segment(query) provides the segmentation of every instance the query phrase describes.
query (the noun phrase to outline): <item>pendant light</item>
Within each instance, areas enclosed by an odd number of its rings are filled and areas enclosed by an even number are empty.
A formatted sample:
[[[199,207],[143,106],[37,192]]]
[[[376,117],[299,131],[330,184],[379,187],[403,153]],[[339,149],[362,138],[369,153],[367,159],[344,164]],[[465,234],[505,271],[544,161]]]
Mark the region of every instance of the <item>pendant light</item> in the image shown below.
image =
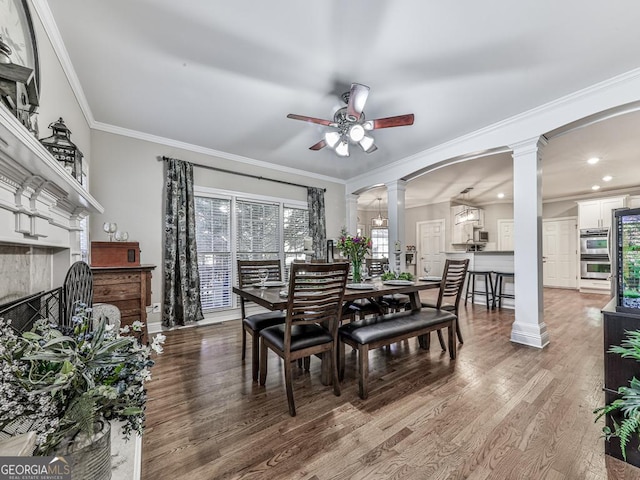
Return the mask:
[[[387,219],[382,217],[381,208],[381,198],[379,197],[377,198],[378,202],[379,210],[377,217],[372,218],[372,226],[375,227],[383,227],[387,223]]]

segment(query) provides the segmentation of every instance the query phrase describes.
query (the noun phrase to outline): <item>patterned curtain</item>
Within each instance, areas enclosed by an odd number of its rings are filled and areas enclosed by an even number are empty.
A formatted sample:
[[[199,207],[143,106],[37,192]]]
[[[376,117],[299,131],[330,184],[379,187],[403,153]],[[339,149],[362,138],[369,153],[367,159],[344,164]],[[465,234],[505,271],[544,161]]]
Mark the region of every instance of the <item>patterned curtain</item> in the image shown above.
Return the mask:
[[[165,157],[166,169],[165,188],[165,242],[164,265],[164,301],[162,319],[163,326],[171,327],[203,319],[200,296],[200,284],[197,258],[193,180],[193,167],[190,163]]]
[[[310,236],[313,240],[313,249],[316,253],[316,257],[320,259],[326,259],[326,231],[325,212],[324,189],[312,187],[307,187],[307,197],[309,212],[309,232]]]

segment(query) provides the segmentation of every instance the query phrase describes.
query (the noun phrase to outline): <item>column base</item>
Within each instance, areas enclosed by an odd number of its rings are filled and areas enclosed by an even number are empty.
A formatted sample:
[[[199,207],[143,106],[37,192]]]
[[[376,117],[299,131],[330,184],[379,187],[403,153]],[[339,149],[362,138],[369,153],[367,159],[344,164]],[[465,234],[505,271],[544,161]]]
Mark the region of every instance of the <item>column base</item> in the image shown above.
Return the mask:
[[[515,343],[521,344],[537,348],[545,348],[549,343],[549,336],[545,322],[535,325],[520,323],[516,320],[513,324],[510,340]]]

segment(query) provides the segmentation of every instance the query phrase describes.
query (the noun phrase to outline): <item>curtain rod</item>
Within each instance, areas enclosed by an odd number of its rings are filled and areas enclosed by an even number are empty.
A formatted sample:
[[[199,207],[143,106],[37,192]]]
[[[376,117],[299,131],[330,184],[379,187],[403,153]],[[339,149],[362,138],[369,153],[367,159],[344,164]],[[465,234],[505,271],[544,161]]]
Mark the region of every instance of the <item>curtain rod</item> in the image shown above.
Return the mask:
[[[195,167],[218,171],[221,172],[231,174],[262,180],[293,186],[304,188],[317,188],[301,184],[285,181],[283,180],[273,179],[256,175],[238,172],[217,167],[210,166],[188,162],[192,164]],[[162,156],[159,160],[166,161],[170,157]],[[326,193],[326,188],[321,189]]]

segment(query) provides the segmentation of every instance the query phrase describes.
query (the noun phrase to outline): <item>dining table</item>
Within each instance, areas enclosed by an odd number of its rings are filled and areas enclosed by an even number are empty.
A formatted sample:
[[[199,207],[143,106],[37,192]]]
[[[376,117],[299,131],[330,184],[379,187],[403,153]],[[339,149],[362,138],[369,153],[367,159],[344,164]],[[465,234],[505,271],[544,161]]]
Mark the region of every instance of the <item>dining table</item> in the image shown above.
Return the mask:
[[[413,310],[419,310],[421,306],[419,295],[420,291],[439,288],[441,281],[436,279],[409,281],[383,281],[378,278],[374,278],[359,284],[353,284],[347,283],[343,300],[345,302],[351,302],[356,300],[381,297],[386,295],[403,294],[408,296]],[[286,310],[288,301],[288,284],[284,282],[266,282],[265,288],[261,288],[259,284],[248,286],[241,288],[234,286],[232,292],[269,310]]]
[[[403,294],[409,297],[412,310],[420,310],[421,304],[419,295],[421,291],[440,288],[441,281],[437,279],[406,281],[382,281],[378,276],[358,284],[352,284],[348,282],[343,299],[345,303],[363,299],[373,299],[388,295]],[[286,310],[288,302],[288,284],[284,282],[266,282],[264,288],[257,284],[241,288],[234,286],[232,291],[244,299],[255,303],[269,310]],[[324,364],[321,377],[323,385],[330,381],[330,376]]]

